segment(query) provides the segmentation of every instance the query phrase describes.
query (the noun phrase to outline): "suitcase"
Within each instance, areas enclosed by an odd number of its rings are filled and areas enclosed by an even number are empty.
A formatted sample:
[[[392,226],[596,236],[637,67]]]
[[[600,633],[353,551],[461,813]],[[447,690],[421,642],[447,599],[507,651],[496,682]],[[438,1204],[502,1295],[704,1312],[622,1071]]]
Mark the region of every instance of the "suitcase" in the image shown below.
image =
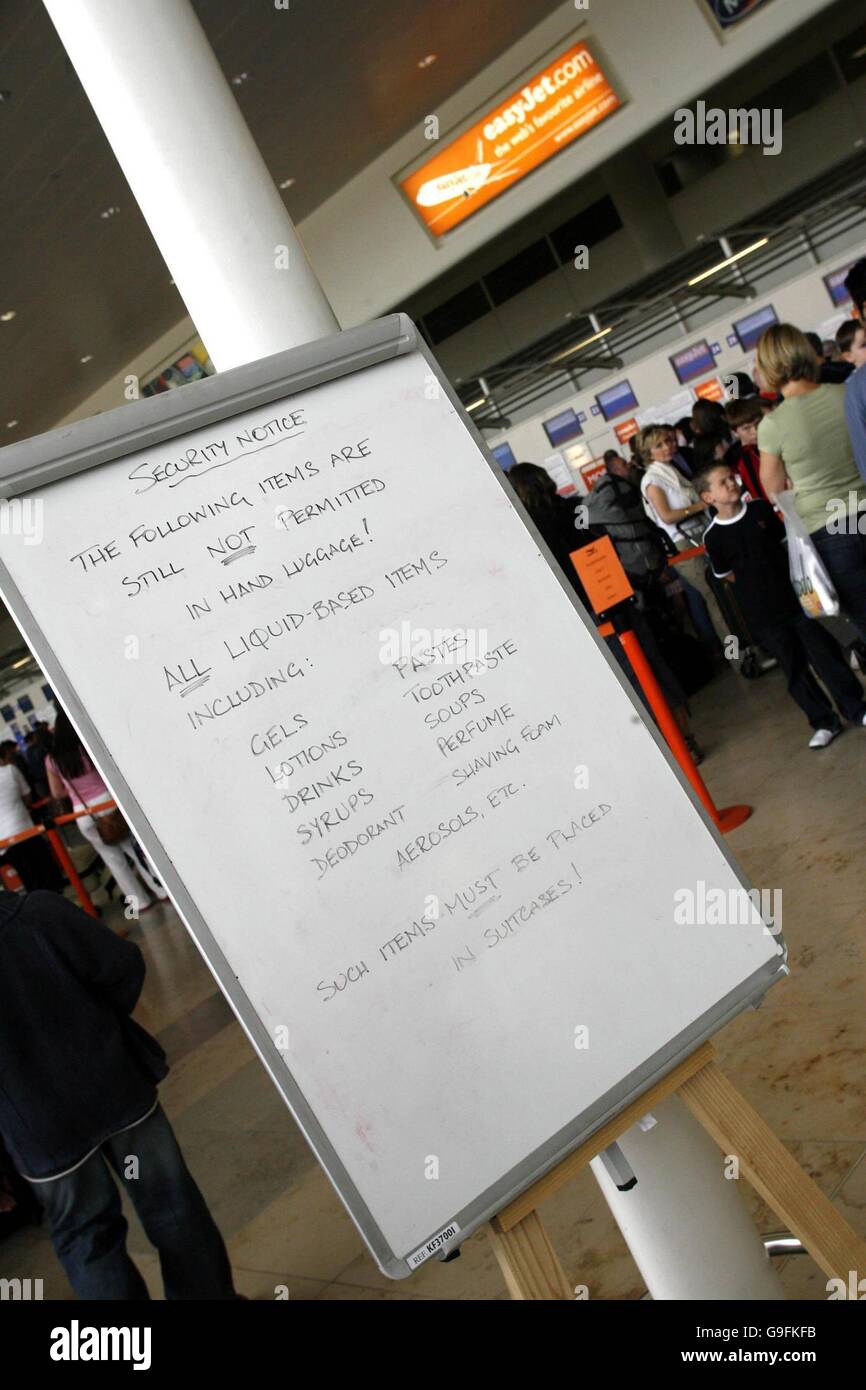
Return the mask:
[[[708,562],[705,567],[706,579],[730,634],[737,638],[739,645],[739,654],[734,663],[740,675],[746,679],[756,679],[777,667],[777,661],[762,649],[750,631],[732,585],[716,578]]]
[[[649,602],[642,602],[640,606],[641,617],[651,632],[661,656],[679,683],[687,699],[712,680],[714,673],[712,660],[699,640],[689,633],[683,631],[673,616],[664,594],[658,589],[652,591],[652,597]]]
[[[658,647],[662,656],[679,682],[687,698],[694,695],[712,680],[714,673],[712,661],[698,639],[671,627],[657,630],[655,634]]]

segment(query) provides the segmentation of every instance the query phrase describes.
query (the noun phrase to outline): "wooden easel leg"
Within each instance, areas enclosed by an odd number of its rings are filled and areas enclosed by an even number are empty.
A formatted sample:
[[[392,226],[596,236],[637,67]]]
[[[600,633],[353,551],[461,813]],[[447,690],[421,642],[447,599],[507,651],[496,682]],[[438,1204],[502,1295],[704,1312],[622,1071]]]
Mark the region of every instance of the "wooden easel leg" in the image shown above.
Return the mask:
[[[677,1093],[726,1154],[738,1157],[742,1174],[807,1249],[827,1276],[842,1278],[847,1286],[849,1271],[857,1271],[858,1278],[866,1275],[866,1242],[855,1233],[768,1126],[712,1061],[681,1084]]]
[[[513,1300],[570,1300],[574,1295],[537,1212],[533,1210],[510,1228],[503,1230],[498,1218],[494,1218],[487,1228],[499,1264]]]

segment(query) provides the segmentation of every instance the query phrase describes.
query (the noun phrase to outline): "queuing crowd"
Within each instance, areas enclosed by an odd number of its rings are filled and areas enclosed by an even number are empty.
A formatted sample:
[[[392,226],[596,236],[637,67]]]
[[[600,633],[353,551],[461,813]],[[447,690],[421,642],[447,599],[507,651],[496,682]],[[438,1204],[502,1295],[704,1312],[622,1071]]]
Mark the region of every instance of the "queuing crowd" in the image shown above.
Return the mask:
[[[609,536],[636,594],[627,621],[638,637],[696,762],[704,756],[690,725],[688,697],[731,657],[747,658],[743,673],[755,674],[777,663],[787,677],[788,691],[811,723],[810,748],[823,749],[843,731],[843,719],[866,728],[866,700],[853,666],[866,671],[866,261],[855,263],[845,282],[856,313],[828,343],[787,323],[770,326],[758,341],[753,377],[738,372],[727,403],[699,399],[690,415],[672,424],[650,424],[629,439],[629,458],[612,449],[604,453],[604,473],[585,498],[563,499],[546,471],[526,462],[513,466],[506,475],[580,598],[589,606],[570,554],[603,534]],[[785,530],[776,507],[777,498],[791,492],[803,539],[823,568],[854,635],[847,651],[819,618],[809,616],[790,579]],[[606,642],[642,699],[643,694],[616,636]]]
[[[53,727],[41,721],[25,738],[23,750],[12,739],[0,743],[0,866],[11,865],[26,890],[43,889],[62,893],[68,883],[43,834],[32,834],[33,827],[66,812],[84,812],[112,798],[65,713],[58,709]],[[104,864],[121,894],[134,900],[138,916],[150,910],[156,902],[166,900],[167,894],[119,811],[108,808],[94,814],[79,814],[74,824]]]

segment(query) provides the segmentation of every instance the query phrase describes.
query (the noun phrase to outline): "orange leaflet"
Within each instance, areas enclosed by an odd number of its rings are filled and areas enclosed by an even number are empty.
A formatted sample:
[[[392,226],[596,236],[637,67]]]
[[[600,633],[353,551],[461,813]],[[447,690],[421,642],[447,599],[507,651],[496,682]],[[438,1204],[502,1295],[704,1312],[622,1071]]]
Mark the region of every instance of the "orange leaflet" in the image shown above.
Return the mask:
[[[632,596],[634,592],[609,536],[596,541],[572,553],[570,557],[593,609],[596,614],[602,614]]]

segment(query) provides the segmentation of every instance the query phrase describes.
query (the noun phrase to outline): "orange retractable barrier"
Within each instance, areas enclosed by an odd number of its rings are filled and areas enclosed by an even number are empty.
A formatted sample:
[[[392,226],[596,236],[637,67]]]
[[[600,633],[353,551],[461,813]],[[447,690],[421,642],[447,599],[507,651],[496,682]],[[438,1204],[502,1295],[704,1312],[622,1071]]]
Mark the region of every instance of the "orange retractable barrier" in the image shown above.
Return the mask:
[[[0,841],[0,852],[4,852],[10,846],[30,839],[44,833],[56,861],[74,889],[83,910],[90,916],[98,918],[99,913],[76,870],[70,855],[56,827],[70,823],[86,815],[90,815],[116,808],[116,802],[111,798],[83,810],[66,813],[54,818],[49,825],[35,825],[30,829]],[[48,804],[43,800],[40,805]]]
[[[706,548],[702,545],[687,548],[668,557],[667,564],[674,567],[679,564],[689,559],[697,557],[706,554]]]

